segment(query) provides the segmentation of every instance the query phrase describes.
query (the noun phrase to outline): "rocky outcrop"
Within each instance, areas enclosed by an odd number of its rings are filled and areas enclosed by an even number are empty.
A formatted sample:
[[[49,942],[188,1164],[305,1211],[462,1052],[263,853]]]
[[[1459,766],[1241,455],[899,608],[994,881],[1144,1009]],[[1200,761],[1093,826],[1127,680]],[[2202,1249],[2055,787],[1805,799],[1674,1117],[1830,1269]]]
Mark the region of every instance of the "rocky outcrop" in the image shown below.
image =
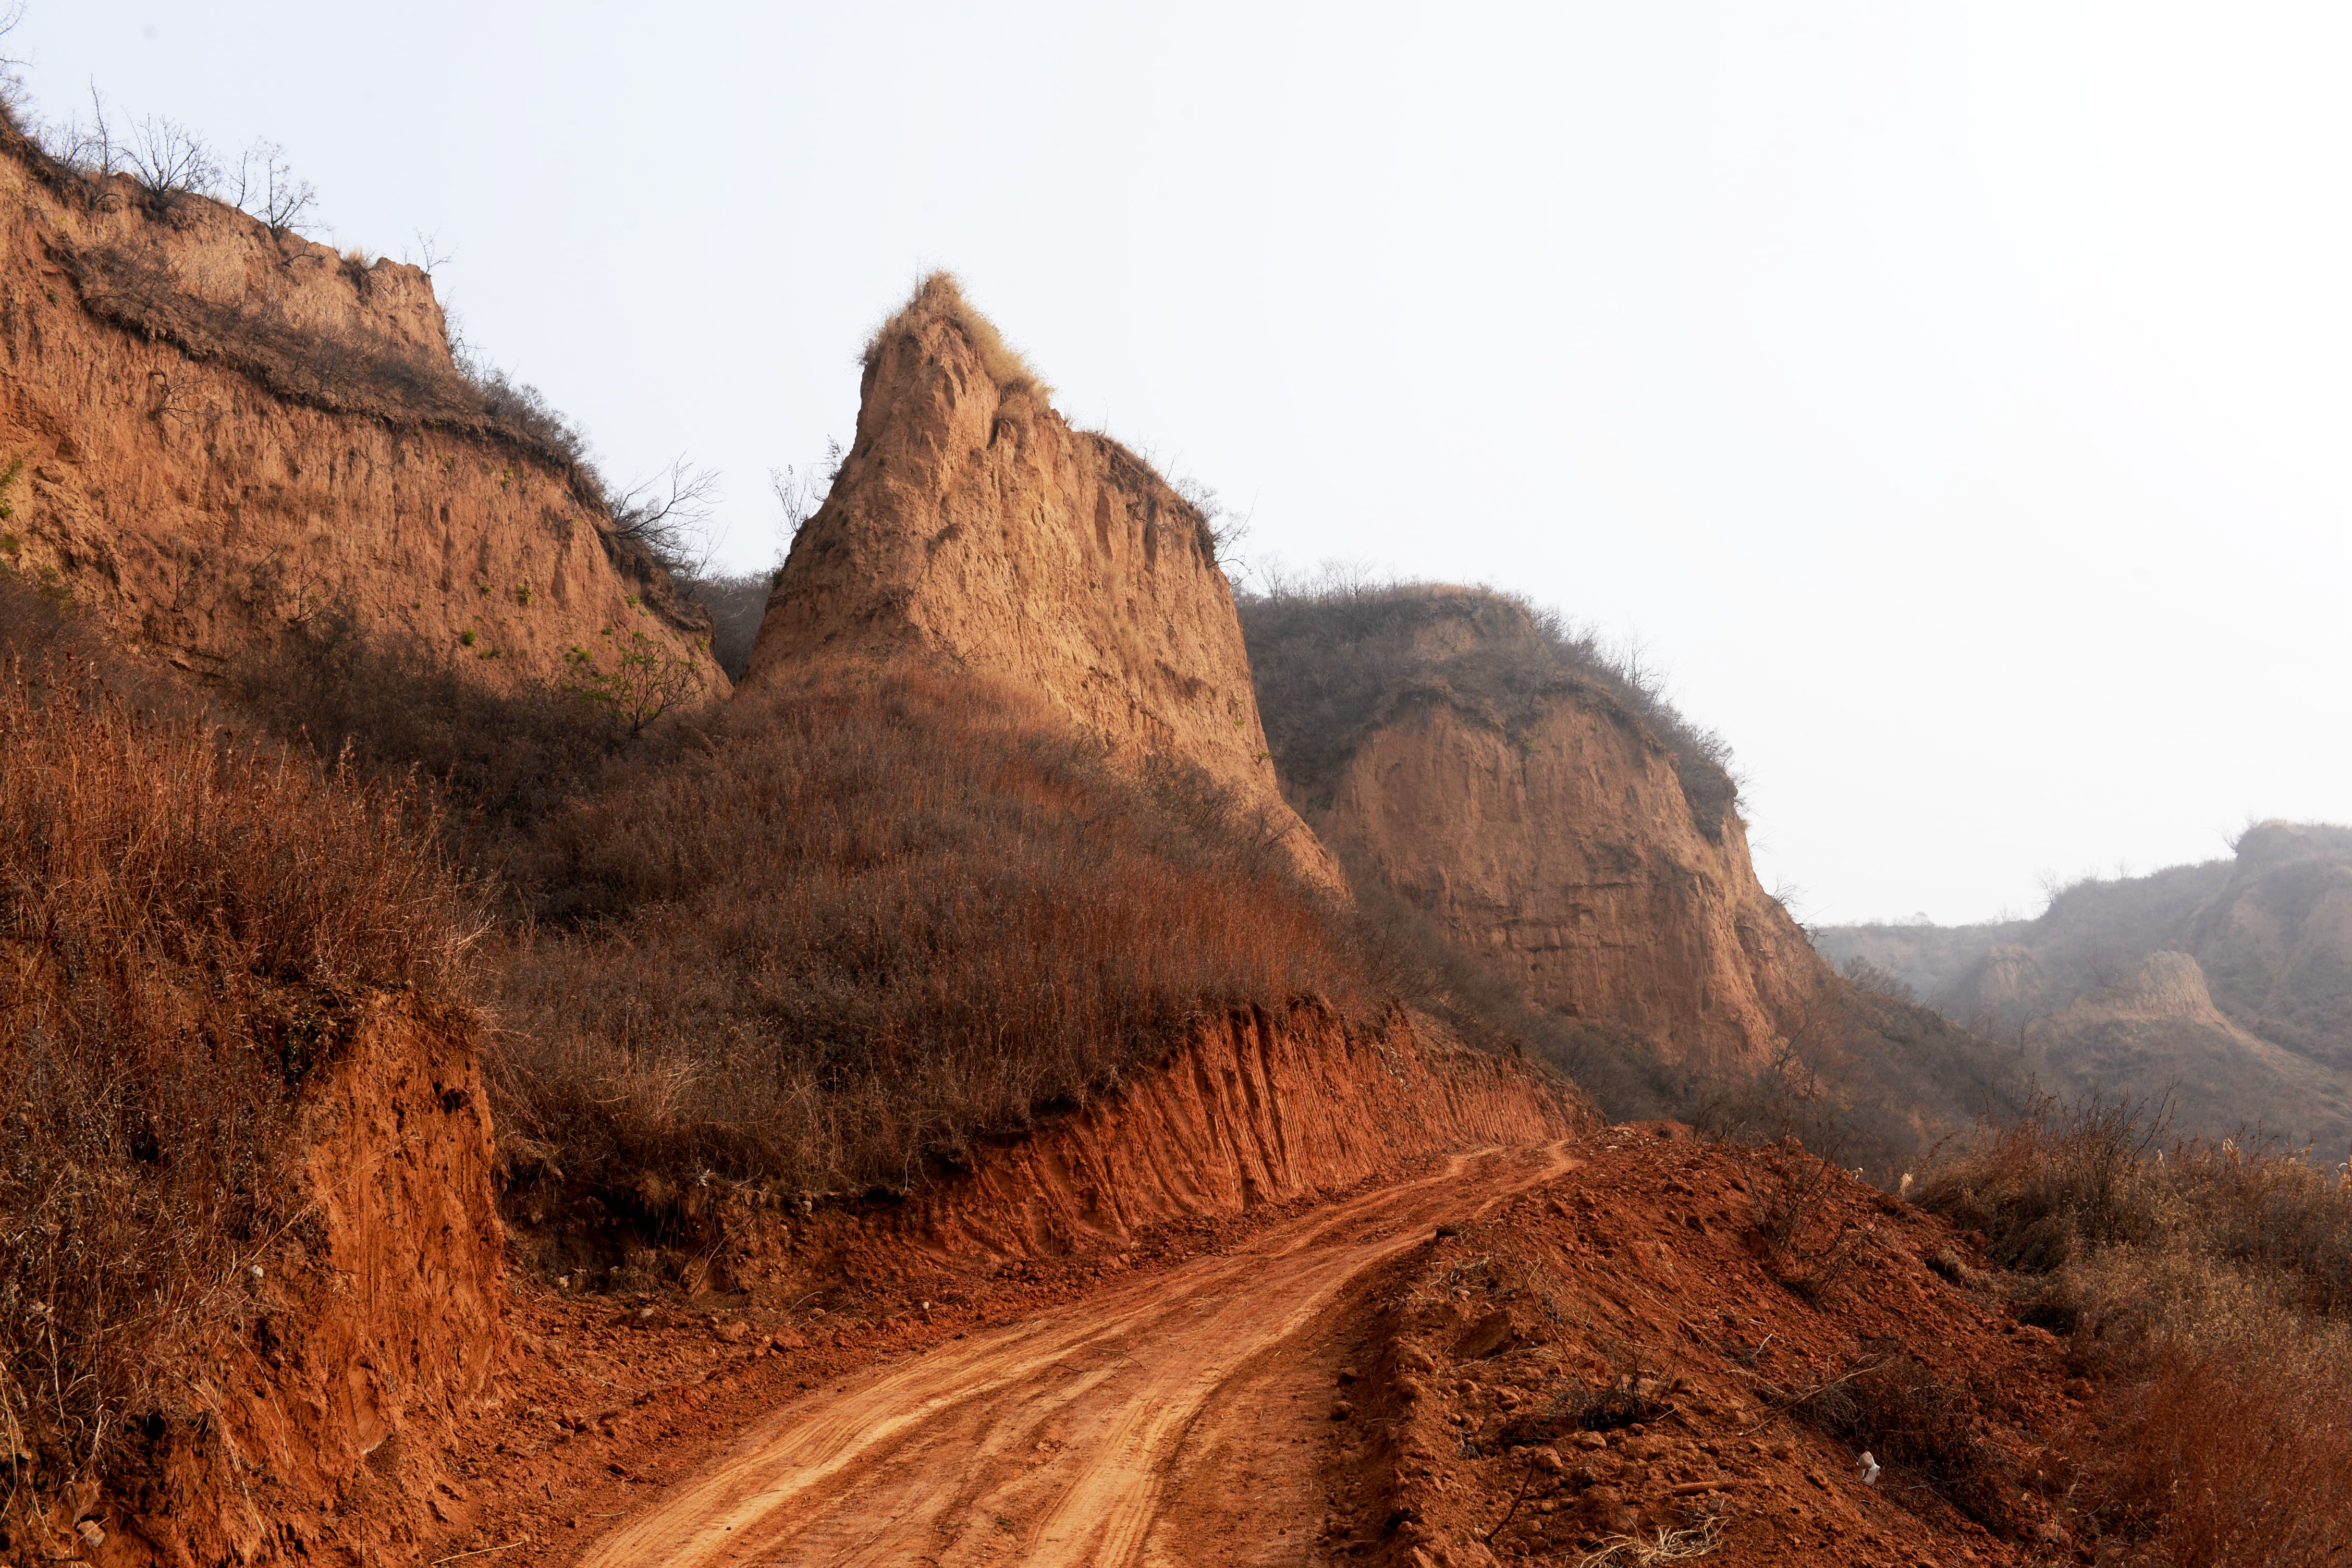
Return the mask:
[[[1543,1007],[1636,1031],[1675,1064],[1711,1068],[1760,1062],[1831,977],[1793,921],[1756,882],[1729,783],[1700,744],[1638,710],[1639,697],[1515,600],[1479,591],[1417,586],[1327,600],[1251,606],[1252,647],[1287,786],[1308,822],[1361,874],[1375,876],[1517,981]]]
[[[1337,885],[1328,856],[1281,798],[1261,723],[1234,600],[1206,519],[1151,468],[1110,437],[1073,428],[1052,406],[1046,391],[941,275],[927,280],[908,305],[877,333],[866,356],[857,432],[824,506],[799,534],[771,598],[744,682],[748,688],[817,680],[844,667],[875,668],[908,661],[954,671],[1016,695],[1136,764],[1171,760],[1198,767],[1286,845],[1311,879]]]
[[[12,132],[0,131],[0,172],[14,193],[0,228],[0,562],[96,612],[121,642],[200,674],[217,674],[293,628],[333,620],[369,638],[400,641],[462,664],[493,684],[560,671],[575,646],[612,666],[615,642],[696,673],[716,693],[727,683],[702,647],[709,625],[638,545],[618,537],[571,433],[525,389],[470,379],[456,364],[428,277],[390,259],[365,265],[199,196],[158,202],[122,178],[95,182],[55,166]]]

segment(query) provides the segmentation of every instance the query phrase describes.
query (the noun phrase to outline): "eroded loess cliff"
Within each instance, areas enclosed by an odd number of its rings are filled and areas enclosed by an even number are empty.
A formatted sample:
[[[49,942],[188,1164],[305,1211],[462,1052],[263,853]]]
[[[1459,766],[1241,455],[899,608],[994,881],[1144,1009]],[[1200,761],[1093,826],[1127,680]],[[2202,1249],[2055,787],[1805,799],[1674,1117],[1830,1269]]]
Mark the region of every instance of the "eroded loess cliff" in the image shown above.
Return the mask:
[[[857,433],[824,505],[800,534],[769,604],[745,679],[750,688],[818,680],[841,668],[888,668],[906,660],[960,672],[1019,694],[1075,731],[1099,738],[1132,764],[1171,760],[1200,768],[1285,845],[1311,880],[1336,887],[1330,859],[1282,798],[1268,752],[1233,597],[1205,519],[1162,479],[1113,439],[1073,428],[1051,405],[1046,390],[961,299],[950,279],[934,275],[877,334],[866,352]]]
[[[1837,984],[1788,913],[1757,884],[1730,784],[1706,738],[1677,721],[1518,601],[1483,591],[1420,585],[1314,598],[1268,599],[1247,607],[1253,655],[1284,781],[1307,820],[1353,866],[1383,882],[1517,982],[1539,1006],[1638,1033],[1672,1062],[1701,1068],[1757,1065],[1792,1031],[1816,996]]]
[[[337,627],[460,663],[494,685],[559,672],[574,646],[615,668],[615,641],[693,671],[714,692],[727,683],[702,647],[709,625],[641,547],[619,537],[571,431],[527,390],[460,372],[427,276],[388,258],[365,265],[200,196],[154,200],[125,178],[94,181],[53,164],[11,129],[0,128],[0,562],[96,611],[122,643],[201,675],[219,674],[299,628]]]
[[[459,1500],[464,1480],[441,1469],[442,1434],[482,1398],[505,1348],[502,1239],[490,1185],[491,1144],[467,958],[480,926],[477,889],[412,831],[417,800],[367,788],[272,746],[256,746],[11,579],[0,581],[0,1559],[120,1564],[279,1562],[344,1545],[352,1562],[415,1540]]]

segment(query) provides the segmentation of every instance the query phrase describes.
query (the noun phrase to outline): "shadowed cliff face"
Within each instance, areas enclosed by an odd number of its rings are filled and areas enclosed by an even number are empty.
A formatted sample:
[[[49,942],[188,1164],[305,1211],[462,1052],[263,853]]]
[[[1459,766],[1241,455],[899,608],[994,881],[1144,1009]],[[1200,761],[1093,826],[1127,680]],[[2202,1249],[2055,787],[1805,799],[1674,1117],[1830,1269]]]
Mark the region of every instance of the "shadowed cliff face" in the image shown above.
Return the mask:
[[[1522,984],[1533,1002],[1573,1017],[1622,1026],[1648,1038],[1669,1063],[1696,1068],[1748,1066],[1762,1061],[1830,977],[1790,916],[1757,885],[1728,782],[1698,732],[1633,710],[1644,696],[1510,599],[1480,592],[1435,587],[1396,590],[1345,605],[1252,607],[1253,637],[1287,786],[1318,833]],[[1363,689],[1353,694],[1318,672],[1323,662],[1344,666]]]
[[[575,645],[613,667],[615,642],[693,668],[715,693],[727,683],[701,646],[709,623],[638,547],[609,534],[610,520],[567,429],[524,392],[472,381],[454,363],[429,278],[389,259],[365,266],[199,196],[155,206],[124,179],[99,183],[58,171],[0,128],[0,175],[16,194],[0,218],[0,563],[95,611],[120,642],[204,676],[222,672],[295,629],[340,624],[371,640],[410,644],[497,684],[560,671]]]
[[[1171,759],[1201,768],[1271,836],[1280,837],[1310,880],[1336,887],[1330,858],[1282,799],[1265,743],[1231,590],[1202,517],[1160,478],[1114,440],[1072,428],[943,277],[931,279],[869,348],[856,437],[824,505],[799,536],[771,600],[746,677],[746,686],[793,684],[845,664],[877,668],[908,661],[958,672],[1019,694],[1133,763]]]

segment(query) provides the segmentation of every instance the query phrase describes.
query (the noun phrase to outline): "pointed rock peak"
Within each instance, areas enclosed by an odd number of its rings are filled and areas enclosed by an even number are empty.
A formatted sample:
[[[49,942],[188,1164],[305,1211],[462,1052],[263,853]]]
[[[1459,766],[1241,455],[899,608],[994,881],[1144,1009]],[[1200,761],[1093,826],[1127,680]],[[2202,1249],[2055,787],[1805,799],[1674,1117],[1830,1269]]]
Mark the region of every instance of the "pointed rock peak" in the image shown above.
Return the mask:
[[[822,507],[797,535],[768,607],[744,683],[772,688],[910,662],[1016,692],[1047,720],[1099,739],[1133,763],[1173,761],[1197,767],[1287,846],[1309,879],[1337,889],[1337,866],[1283,799],[1273,772],[1231,586],[1217,559],[1217,539],[1202,511],[1126,447],[1102,434],[1075,429],[1050,405],[1046,388],[945,274],[933,274],[875,334],[866,352],[857,435]]]
[[[1049,403],[1054,390],[1038,376],[1024,356],[1003,339],[994,324],[970,304],[954,275],[935,270],[921,280],[906,304],[877,328],[867,343],[860,361],[870,374],[893,351],[912,348],[919,356],[936,346],[939,337],[950,333],[960,337],[971,360],[984,372],[1001,395],[1026,391],[1042,403]]]

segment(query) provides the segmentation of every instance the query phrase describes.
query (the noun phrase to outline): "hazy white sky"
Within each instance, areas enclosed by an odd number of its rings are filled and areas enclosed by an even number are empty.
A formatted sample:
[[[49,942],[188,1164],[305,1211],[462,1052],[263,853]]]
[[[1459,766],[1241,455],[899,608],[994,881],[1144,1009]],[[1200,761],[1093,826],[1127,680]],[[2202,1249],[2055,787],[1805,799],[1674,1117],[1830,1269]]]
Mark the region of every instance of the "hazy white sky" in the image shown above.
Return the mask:
[[[171,114],[232,145],[267,134],[320,186],[329,238],[399,256],[425,229],[457,253],[436,278],[471,339],[576,416],[625,479],[683,452],[726,473],[731,561],[762,563],[776,545],[762,476],[853,428],[858,347],[922,268],[946,265],[1060,389],[1060,405],[1215,488],[1255,521],[1247,553],[1306,566],[1327,557],[1517,589],[1648,647],[1688,711],[1734,742],[1762,873],[1820,921],[1924,912],[1949,921],[2037,906],[2037,877],[2209,858],[2250,814],[2352,820],[2352,8],[2336,5],[2013,4],[1067,5],[159,4],[37,0],[14,42],[42,110],[63,113],[96,82],[121,112]]]

